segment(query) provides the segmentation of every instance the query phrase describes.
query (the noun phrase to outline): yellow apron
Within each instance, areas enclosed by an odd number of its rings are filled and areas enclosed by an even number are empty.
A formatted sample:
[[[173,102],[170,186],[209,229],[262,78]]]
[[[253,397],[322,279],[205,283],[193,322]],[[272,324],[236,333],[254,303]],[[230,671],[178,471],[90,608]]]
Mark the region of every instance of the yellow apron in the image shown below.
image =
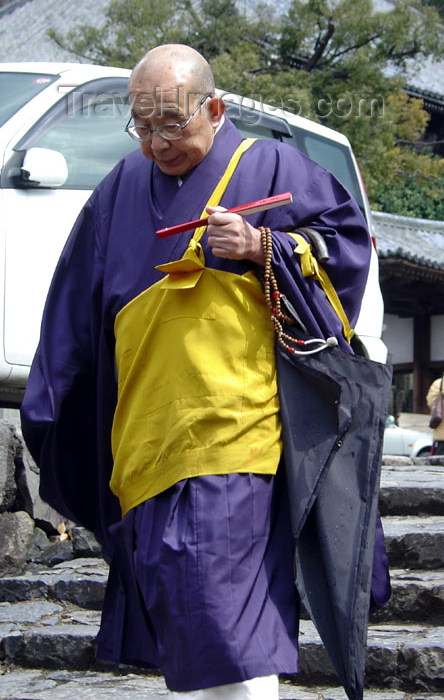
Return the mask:
[[[200,475],[245,472],[272,474],[276,472],[281,452],[279,409],[275,365],[273,331],[260,282],[252,271],[243,275],[207,268],[199,241],[205,226],[195,232],[183,257],[179,260],[158,266],[167,276],[129,302],[119,313],[115,320],[116,358],[118,373],[118,400],[112,432],[114,467],[110,484],[121,504],[123,514],[143,501],[156,495],[182,479]],[[252,142],[248,139],[234,155],[224,175],[206,205],[218,204],[241,155]]]

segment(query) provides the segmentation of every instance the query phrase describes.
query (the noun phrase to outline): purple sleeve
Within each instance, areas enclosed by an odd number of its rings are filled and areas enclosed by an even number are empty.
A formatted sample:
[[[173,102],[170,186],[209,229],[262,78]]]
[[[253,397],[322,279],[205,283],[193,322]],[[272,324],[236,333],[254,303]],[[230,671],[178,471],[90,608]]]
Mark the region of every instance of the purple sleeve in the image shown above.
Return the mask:
[[[372,580],[370,606],[370,612],[374,612],[385,605],[391,596],[391,588],[388,561],[381,519],[378,512],[376,525],[375,540],[375,544],[373,562]]]
[[[40,471],[40,491],[42,498],[68,518],[92,530],[101,541],[106,537],[106,526],[100,521],[105,510],[112,519],[118,511],[103,486],[110,477],[104,473],[110,468],[111,459],[107,442],[102,440],[100,426],[112,419],[106,413],[108,406],[112,407],[115,384],[112,361],[105,361],[109,353],[103,352],[104,344],[103,329],[100,322],[101,274],[103,263],[98,245],[94,206],[90,200],[81,213],[63,251],[53,278],[42,321],[41,340],[34,359],[21,408],[22,431],[25,441]],[[104,393],[101,402],[101,411],[97,407],[97,396],[101,389]]]
[[[302,227],[312,228],[320,234],[327,247],[329,258],[328,262],[322,264],[339,297],[351,327],[356,324],[367,280],[371,250],[371,239],[362,215],[357,205],[347,192],[333,176],[322,169],[315,168],[308,192],[299,196],[297,221],[292,230]],[[288,297],[300,315],[309,332],[323,337],[336,336],[345,350],[350,349],[343,336],[341,322],[317,281],[313,278],[302,278],[299,255],[294,252],[297,243],[280,227],[273,230],[274,243],[273,266],[280,290]]]

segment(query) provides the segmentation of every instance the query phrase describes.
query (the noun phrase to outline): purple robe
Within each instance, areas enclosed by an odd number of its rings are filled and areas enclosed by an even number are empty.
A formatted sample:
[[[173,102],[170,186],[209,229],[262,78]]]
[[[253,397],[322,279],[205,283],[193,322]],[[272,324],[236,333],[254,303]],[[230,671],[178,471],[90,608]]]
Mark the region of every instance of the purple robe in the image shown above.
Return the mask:
[[[41,473],[41,496],[67,517],[93,531],[103,545],[106,558],[111,559],[115,543],[109,529],[120,521],[120,506],[108,487],[112,466],[110,435],[117,394],[114,361],[114,321],[118,311],[163,276],[154,266],[181,257],[193,232],[158,240],[154,232],[158,229],[198,218],[242,137],[227,119],[216,136],[213,147],[201,163],[185,176],[180,188],[175,178],[165,175],[138,150],[124,158],[98,186],[80,214],[59,261],[49,293],[43,319],[40,343],[33,363],[22,408],[23,435]],[[356,321],[367,277],[371,242],[361,212],[345,188],[329,173],[291,147],[278,142],[258,141],[243,155],[220,204],[229,207],[288,191],[293,195],[293,204],[247,217],[252,226],[270,226],[274,235],[273,265],[280,289],[291,301],[308,332],[317,337],[336,336],[342,349],[351,352],[342,334],[342,325],[316,281],[302,277],[294,241],[285,231],[305,226],[317,230],[327,242],[330,259],[325,268],[337,291],[352,327]],[[256,266],[249,261],[230,261],[214,257],[204,235],[202,242],[207,266],[241,274]],[[379,538],[375,561],[382,562],[386,552]]]
[[[107,661],[161,668],[169,689],[182,692],[239,682],[259,676],[298,672],[299,599],[294,584],[292,542],[283,470],[277,475],[234,474],[199,477],[185,480],[134,508],[112,529],[115,542],[115,550],[102,615],[101,629],[97,638],[97,657]]]

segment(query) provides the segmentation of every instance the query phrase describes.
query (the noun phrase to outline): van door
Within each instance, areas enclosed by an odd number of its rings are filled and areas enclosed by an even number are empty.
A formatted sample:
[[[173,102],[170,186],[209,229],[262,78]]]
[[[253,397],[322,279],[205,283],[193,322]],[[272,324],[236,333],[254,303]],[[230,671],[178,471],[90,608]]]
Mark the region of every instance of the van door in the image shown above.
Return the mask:
[[[135,145],[124,131],[129,115],[126,78],[95,80],[78,87],[62,99],[41,118],[21,141],[14,146],[15,153],[4,169],[1,210],[5,227],[4,356],[7,364],[23,366],[25,379],[38,341],[42,311],[53,272],[65,242],[80,210],[96,185],[123,156],[135,149]],[[67,166],[67,180],[59,187],[43,187],[23,172],[23,159],[35,148],[48,149],[47,154],[57,152],[63,155]],[[47,178],[52,173],[43,173],[42,177]]]

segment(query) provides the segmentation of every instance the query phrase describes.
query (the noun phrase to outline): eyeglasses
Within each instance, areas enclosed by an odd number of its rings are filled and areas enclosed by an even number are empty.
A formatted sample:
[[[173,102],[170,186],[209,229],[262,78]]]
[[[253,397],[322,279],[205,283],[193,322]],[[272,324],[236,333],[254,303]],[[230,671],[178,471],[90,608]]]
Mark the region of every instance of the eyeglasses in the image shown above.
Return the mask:
[[[177,140],[181,138],[183,134],[183,130],[187,127],[200,108],[211,95],[205,95],[187,120],[183,124],[173,123],[162,124],[154,128],[142,125],[138,126],[130,123],[133,119],[133,117],[130,118],[125,128],[130,137],[139,142],[144,142],[148,141],[152,138],[152,134],[156,132],[163,138],[167,140]]]

